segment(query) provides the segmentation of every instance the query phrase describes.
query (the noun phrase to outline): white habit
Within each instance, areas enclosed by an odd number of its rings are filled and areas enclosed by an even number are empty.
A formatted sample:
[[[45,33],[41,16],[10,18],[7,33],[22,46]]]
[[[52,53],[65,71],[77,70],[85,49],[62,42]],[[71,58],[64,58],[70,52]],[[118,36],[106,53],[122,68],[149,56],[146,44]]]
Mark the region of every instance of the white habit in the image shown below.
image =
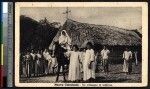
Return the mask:
[[[71,39],[67,33],[66,30],[64,30],[61,32],[61,36],[60,34],[58,41],[59,39],[59,44],[62,44],[60,45],[66,49],[70,50],[71,40]],[[63,35],[62,33],[63,32],[67,35]]]

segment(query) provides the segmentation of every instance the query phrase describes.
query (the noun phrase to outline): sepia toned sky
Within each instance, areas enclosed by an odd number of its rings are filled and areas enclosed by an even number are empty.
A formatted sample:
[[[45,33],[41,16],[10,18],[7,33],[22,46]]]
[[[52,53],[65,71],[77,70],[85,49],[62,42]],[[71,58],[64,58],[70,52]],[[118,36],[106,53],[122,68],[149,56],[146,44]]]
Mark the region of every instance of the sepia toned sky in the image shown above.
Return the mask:
[[[74,20],[77,21],[85,23],[101,25],[107,25],[114,26],[122,28],[131,29],[139,29],[142,25],[142,9],[137,7],[102,7],[75,7],[69,7],[69,10],[71,10],[71,13],[69,13],[69,18]],[[23,15],[25,15],[34,19],[38,21],[46,17],[50,22],[55,22],[53,21],[59,22],[63,25],[66,19],[66,15],[62,13],[66,11],[66,8],[64,7],[45,7],[29,7],[23,8],[23,6],[20,10],[20,14]]]

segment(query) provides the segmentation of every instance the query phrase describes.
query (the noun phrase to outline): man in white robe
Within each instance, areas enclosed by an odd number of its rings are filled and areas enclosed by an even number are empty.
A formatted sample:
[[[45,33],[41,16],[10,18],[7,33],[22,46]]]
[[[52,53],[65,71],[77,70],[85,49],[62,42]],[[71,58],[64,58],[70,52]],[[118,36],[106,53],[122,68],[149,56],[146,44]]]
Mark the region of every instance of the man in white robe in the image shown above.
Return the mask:
[[[95,79],[95,65],[96,67],[95,62],[95,57],[94,50],[92,48],[92,43],[88,42],[90,43],[87,43],[87,49],[85,53],[85,58],[83,64],[83,80],[86,81],[92,78],[93,79]]]
[[[127,73],[125,74],[130,74],[130,73],[132,69],[132,61],[131,63],[132,56],[132,52],[130,51],[129,50],[127,47],[123,54],[124,63],[123,66],[123,72]]]

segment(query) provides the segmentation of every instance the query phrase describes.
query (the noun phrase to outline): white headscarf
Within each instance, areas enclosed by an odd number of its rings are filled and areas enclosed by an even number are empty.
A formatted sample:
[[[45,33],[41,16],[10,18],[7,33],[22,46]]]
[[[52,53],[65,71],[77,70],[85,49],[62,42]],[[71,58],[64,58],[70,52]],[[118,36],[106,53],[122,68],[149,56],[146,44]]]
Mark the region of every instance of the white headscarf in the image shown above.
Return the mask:
[[[70,45],[71,45],[71,39],[67,33],[66,30],[62,30],[61,32],[61,34],[59,38],[59,44],[64,42],[66,45],[66,43]],[[62,33],[63,32],[67,35],[64,36]]]

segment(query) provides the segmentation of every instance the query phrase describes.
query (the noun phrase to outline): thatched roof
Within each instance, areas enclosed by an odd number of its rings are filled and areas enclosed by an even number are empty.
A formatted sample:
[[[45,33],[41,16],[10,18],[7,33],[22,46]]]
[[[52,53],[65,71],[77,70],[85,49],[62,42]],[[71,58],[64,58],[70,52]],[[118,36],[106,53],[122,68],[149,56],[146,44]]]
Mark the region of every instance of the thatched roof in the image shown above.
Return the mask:
[[[54,38],[53,41],[57,41],[61,31],[64,30],[66,30],[72,40],[72,44],[76,44],[80,46],[86,42],[84,41],[89,41],[87,40],[94,42],[94,44],[108,45],[113,46],[121,45],[121,46],[125,45],[123,46],[128,46],[141,45],[141,37],[134,31],[120,28],[112,26],[102,25],[97,25],[85,23],[82,23],[68,19],[65,23],[60,31],[59,30],[57,34]]]

